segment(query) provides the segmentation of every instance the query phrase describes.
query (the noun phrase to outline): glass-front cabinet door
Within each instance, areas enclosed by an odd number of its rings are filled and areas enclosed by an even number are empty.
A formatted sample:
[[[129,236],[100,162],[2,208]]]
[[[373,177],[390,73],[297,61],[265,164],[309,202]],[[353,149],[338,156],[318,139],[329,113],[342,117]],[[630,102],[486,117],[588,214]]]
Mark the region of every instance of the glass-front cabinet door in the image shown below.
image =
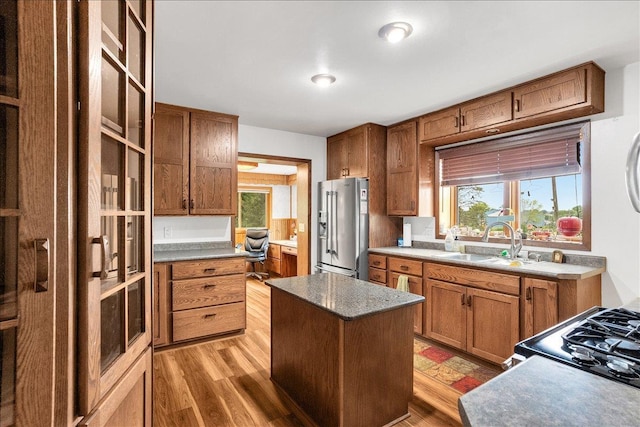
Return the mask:
[[[151,235],[150,231],[152,67],[151,51],[152,37],[152,1],[119,0],[98,1],[82,0],[80,4],[80,88],[79,237],[79,325],[80,365],[79,378],[81,415],[88,415],[82,425],[150,425],[151,343]]]

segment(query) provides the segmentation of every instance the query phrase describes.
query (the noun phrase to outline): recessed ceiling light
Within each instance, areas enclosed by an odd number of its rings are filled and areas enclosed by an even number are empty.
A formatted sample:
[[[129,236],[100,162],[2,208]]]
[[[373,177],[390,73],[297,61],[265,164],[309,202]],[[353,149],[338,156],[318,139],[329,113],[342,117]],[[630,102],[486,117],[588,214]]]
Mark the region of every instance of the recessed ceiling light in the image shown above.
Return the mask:
[[[408,37],[412,32],[413,28],[409,23],[403,22],[394,22],[384,25],[379,31],[379,37],[383,38],[392,43],[396,43]]]
[[[319,86],[324,87],[326,87],[330,85],[336,81],[336,77],[330,74],[318,74],[311,77],[311,81]]]

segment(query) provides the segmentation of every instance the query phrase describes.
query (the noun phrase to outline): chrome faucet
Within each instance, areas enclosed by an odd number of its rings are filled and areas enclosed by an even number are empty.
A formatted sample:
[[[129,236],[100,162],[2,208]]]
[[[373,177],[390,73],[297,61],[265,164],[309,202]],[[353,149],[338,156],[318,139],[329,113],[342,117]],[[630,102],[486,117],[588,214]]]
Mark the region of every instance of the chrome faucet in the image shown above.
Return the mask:
[[[510,259],[516,259],[523,245],[521,235],[518,231],[518,237],[519,241],[516,246],[515,239],[516,232],[511,225],[505,222],[501,221],[496,221],[488,226],[486,228],[481,239],[484,242],[488,242],[489,233],[490,229],[497,225],[501,225],[505,226],[509,229],[510,233],[511,246],[509,251]]]

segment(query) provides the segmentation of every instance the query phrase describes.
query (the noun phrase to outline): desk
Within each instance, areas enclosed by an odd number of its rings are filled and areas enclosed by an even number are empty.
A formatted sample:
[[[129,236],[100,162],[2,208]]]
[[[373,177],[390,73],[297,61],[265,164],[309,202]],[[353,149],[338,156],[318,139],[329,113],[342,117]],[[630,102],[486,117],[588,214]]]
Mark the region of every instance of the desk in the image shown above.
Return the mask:
[[[392,424],[409,416],[408,406],[413,390],[413,322],[414,304],[422,303],[425,297],[380,286],[334,273],[323,273],[314,275],[268,280],[264,282],[271,287],[271,380],[285,396],[296,413],[309,426],[379,426]]]
[[[266,268],[270,273],[274,273],[282,277],[289,277],[297,275],[297,241],[281,240],[273,240],[275,241],[270,241],[267,255]]]

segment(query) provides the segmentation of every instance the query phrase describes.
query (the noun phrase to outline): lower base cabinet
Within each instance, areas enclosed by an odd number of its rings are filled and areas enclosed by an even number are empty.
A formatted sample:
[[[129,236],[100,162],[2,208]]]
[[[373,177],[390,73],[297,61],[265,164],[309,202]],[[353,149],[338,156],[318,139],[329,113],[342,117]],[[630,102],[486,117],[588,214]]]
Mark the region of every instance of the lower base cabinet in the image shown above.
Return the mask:
[[[246,290],[245,259],[241,257],[154,264],[154,287],[153,340],[154,348],[190,340],[244,330],[246,326]]]
[[[426,336],[495,363],[500,363],[513,354],[514,345],[520,340],[520,318],[519,277],[495,273],[427,263],[425,269],[427,275],[426,284]],[[505,290],[497,293],[496,289]]]

